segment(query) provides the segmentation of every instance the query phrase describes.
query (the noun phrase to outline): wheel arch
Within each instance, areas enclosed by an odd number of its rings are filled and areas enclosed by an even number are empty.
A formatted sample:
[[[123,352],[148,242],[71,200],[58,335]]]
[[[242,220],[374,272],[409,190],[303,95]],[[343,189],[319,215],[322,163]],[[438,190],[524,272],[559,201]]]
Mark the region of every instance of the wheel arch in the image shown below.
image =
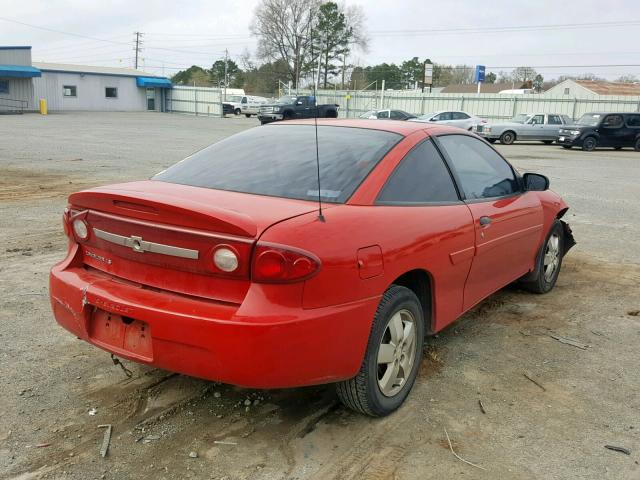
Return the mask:
[[[433,312],[434,300],[433,279],[431,273],[424,269],[418,268],[405,272],[394,280],[389,287],[393,285],[402,286],[411,290],[418,298],[422,307],[426,333],[430,334],[434,333],[433,324],[434,326],[434,316]]]

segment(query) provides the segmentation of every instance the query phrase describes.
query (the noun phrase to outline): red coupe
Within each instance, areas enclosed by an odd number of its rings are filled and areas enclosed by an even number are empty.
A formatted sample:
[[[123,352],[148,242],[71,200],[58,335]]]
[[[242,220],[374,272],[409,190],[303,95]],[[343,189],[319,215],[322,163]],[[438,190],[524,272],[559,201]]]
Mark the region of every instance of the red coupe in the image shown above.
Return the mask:
[[[62,220],[69,241],[67,257],[50,270],[50,301],[57,321],[73,334],[109,352],[131,360],[193,376],[254,388],[276,388],[336,382],[338,395],[347,406],[374,417],[389,414],[403,403],[417,377],[425,335],[440,331],[493,292],[516,280],[532,292],[545,293],[554,288],[565,253],[574,243],[569,226],[561,220],[568,208],[560,196],[548,189],[548,178],[532,173],[521,175],[486,141],[456,128],[405,122],[354,120],[321,120],[316,129],[312,121],[286,122],[247,130],[201,150],[148,180],[90,189],[72,194]]]

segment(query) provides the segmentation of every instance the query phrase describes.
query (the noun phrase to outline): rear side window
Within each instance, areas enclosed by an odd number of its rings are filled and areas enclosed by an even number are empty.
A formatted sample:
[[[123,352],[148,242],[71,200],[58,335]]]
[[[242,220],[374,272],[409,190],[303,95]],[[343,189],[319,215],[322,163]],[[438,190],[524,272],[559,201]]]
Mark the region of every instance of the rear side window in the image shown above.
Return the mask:
[[[304,200],[316,200],[318,196],[315,132],[314,125],[276,125],[254,128],[232,136],[200,151],[153,177],[154,180],[215,189]],[[321,179],[321,197],[324,202],[342,203],[346,201],[370,172],[393,146],[402,139],[401,135],[384,131],[344,127],[318,126],[318,138]]]
[[[467,199],[478,199],[499,197],[510,195],[519,191],[518,183],[514,173],[509,164],[484,142],[473,137],[465,135],[446,135],[437,138],[447,153],[460,180],[461,185]]]
[[[471,118],[466,113],[462,112],[453,112],[452,115],[452,119],[455,120],[463,120]]]
[[[562,123],[561,118],[557,115],[549,115],[548,118],[548,123],[552,125],[561,125]]]
[[[377,200],[378,204],[394,204],[448,202],[459,201],[458,196],[450,174],[439,153],[434,146],[431,140],[426,140],[411,150],[404,158],[395,170],[383,188]]]
[[[632,127],[640,127],[640,115],[628,115],[627,118],[627,126]]]

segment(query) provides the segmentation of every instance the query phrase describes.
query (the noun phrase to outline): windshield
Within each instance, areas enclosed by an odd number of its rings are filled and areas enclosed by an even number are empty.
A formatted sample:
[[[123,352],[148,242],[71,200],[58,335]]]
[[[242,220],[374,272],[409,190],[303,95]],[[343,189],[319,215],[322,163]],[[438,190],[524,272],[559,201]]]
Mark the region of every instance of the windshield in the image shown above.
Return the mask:
[[[152,180],[223,190],[304,200],[315,200],[318,196],[315,132],[313,125],[270,125],[251,129],[232,136],[206,148],[154,176]],[[321,195],[323,202],[344,203],[382,158],[402,137],[397,134],[384,131],[344,127],[318,126],[318,139],[321,179]]]
[[[368,111],[359,116],[359,118],[363,118],[367,119],[371,117],[375,117],[377,113],[376,111],[372,110],[370,111]]]
[[[242,98],[242,96],[238,95],[229,95],[231,96],[227,96],[227,101],[236,103],[240,103]]]
[[[597,126],[600,121],[602,115],[598,114],[585,114],[579,119],[577,123],[578,125],[593,126]]]
[[[296,96],[284,96],[280,98],[277,101],[278,104],[293,104],[296,102],[297,98]]]
[[[510,121],[514,123],[519,123],[523,124],[533,115],[527,114],[519,114],[512,118]]]
[[[428,120],[432,118],[436,113],[434,112],[430,113],[429,113],[421,115],[417,117],[420,120]]]

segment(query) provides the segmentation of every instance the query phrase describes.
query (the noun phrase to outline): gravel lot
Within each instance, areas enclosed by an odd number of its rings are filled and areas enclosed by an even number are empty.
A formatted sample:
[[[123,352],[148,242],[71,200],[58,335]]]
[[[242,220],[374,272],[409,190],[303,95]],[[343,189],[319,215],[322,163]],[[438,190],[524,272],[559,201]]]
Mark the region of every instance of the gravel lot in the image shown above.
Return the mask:
[[[498,147],[520,170],[544,173],[572,207],[567,217],[579,243],[566,259],[556,290],[546,296],[535,296],[511,287],[495,294],[446,331],[427,341],[421,375],[405,407],[385,419],[366,419],[340,407],[330,386],[278,391],[246,390],[185,377],[126,362],[134,376],[129,380],[104,352],[81,342],[56,325],[48,306],[47,269],[63,257],[64,241],[60,219],[68,193],[87,186],[148,177],[203,146],[257,124],[256,119],[234,118],[221,119],[149,113],[79,113],[51,115],[0,116],[0,221],[2,305],[0,309],[0,478],[139,479],[209,478],[220,479],[437,479],[455,477],[475,479],[640,479],[640,409],[638,356],[640,295],[640,153],[608,150],[586,153],[533,143]],[[109,456],[99,458],[104,423],[114,427]],[[584,349],[559,342],[550,335],[572,338],[588,346]],[[451,454],[445,428],[458,455],[479,467],[466,464]],[[604,444],[626,447],[631,456],[605,449]]]

